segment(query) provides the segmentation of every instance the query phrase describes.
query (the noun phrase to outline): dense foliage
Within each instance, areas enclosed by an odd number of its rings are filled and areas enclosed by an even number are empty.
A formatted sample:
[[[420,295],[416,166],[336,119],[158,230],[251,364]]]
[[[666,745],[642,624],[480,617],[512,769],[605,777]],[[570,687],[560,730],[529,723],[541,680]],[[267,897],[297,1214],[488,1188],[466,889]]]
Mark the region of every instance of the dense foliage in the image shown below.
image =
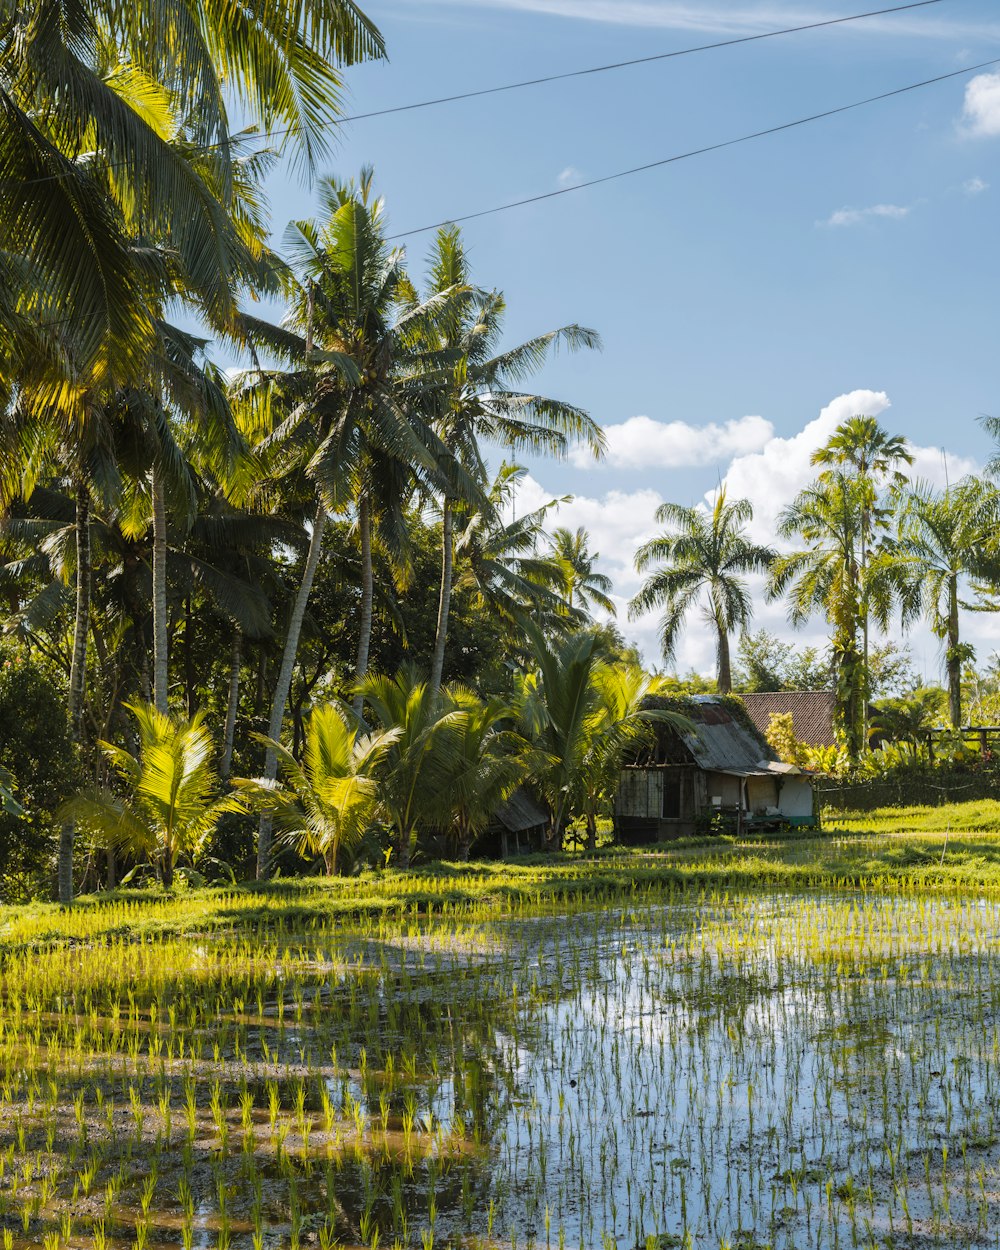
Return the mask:
[[[559,501],[519,509],[520,454],[604,453],[602,428],[577,402],[538,392],[529,384],[553,352],[597,349],[597,332],[571,322],[508,345],[503,291],[477,283],[456,226],[438,230],[421,273],[392,241],[370,167],[352,181],[316,175],[316,214],[289,223],[275,252],[262,182],[276,154],[287,148],[315,176],[338,112],[343,67],[385,53],[379,32],[351,0],[295,7],[251,5],[237,15],[201,5],[159,12],[96,3],[11,17],[0,79],[5,111],[0,164],[9,194],[0,207],[0,582],[5,647],[0,687],[0,883],[6,898],[57,888],[61,900],[143,866],[169,885],[176,866],[225,873],[344,869],[387,854],[402,862],[446,849],[464,858],[495,825],[496,812],[522,790],[550,849],[579,823],[591,848],[610,809],[622,754],[651,729],[650,695],[701,688],[758,690],[826,686],[835,691],[838,749],[822,766],[855,772],[874,767],[870,742],[916,761],[941,710],[906,677],[903,655],[874,642],[870,632],[924,616],[946,649],[948,719],[957,728],[967,706],[989,707],[990,691],[970,693],[971,651],[960,632],[960,607],[970,599],[987,608],[999,580],[996,491],[991,478],[963,480],[941,495],[910,479],[907,442],[863,414],[846,421],[814,456],[818,477],[781,516],[779,549],[755,540],[751,505],[720,490],[710,507],[661,506],[661,532],[635,555],[645,581],[630,611],[660,610],[664,658],[700,609],[717,644],[717,682],[650,677],[611,622],[617,602],[586,530],[549,526]],[[830,651],[799,653],[768,634],[750,634],[755,576],[772,597],[786,595],[793,624],[819,612],[830,623]],[[961,763],[979,747],[942,740],[937,756]],[[249,311],[265,297],[284,306],[275,323]],[[218,367],[219,343],[245,363],[235,375]],[[234,108],[251,127],[230,135]]]

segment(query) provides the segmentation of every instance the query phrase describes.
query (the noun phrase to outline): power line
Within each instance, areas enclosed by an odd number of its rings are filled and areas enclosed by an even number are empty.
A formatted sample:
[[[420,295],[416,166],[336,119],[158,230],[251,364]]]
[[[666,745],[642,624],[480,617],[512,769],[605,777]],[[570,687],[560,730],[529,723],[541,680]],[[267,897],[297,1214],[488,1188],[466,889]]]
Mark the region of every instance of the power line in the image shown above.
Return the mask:
[[[514,82],[332,119],[320,124],[317,128],[340,127],[352,122],[407,112],[606,72],[786,36],[937,5],[946,0],[913,0],[905,4],[738,37],[628,60]],[[189,149],[192,154],[205,154],[250,143],[269,142],[291,135],[298,128],[289,126],[277,130],[264,132],[248,131],[206,144],[194,145]],[[71,176],[68,171],[21,180],[10,179],[0,184],[0,188],[42,184]],[[124,167],[128,161],[108,162],[108,169]]]
[[[928,7],[943,0],[913,0],[913,2],[886,8],[718,41],[657,54],[494,86],[382,109],[346,116],[328,124],[339,125],[512,91],[686,56],[803,32],[841,25],[865,19]]]
[[[562,196],[668,165],[779,133],[847,112],[1000,64],[1000,57],[975,65],[969,66],[843,105],[727,140],[704,146],[590,180],[441,221],[388,236],[388,240],[392,241],[438,229],[444,226],[463,223]]]

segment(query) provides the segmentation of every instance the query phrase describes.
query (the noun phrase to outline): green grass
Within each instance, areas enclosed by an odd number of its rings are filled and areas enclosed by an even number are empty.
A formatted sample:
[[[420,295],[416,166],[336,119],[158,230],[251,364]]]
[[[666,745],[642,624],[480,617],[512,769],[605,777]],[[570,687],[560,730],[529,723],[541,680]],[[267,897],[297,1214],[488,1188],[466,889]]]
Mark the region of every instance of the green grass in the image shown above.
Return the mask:
[[[263,887],[252,884],[183,891],[169,896],[155,889],[81,897],[69,912],[51,903],[8,908],[0,915],[0,953],[27,947],[82,943],[114,937],[146,938],[199,932],[325,924],[341,919],[427,915],[486,916],[587,907],[613,901],[640,903],[717,890],[798,889],[976,893],[1000,896],[1000,803],[975,803],[938,809],[854,814],[822,832],[778,837],[692,839],[640,849],[605,848],[592,855],[532,856],[505,863],[433,863],[405,872],[387,870],[349,878],[280,880]],[[966,808],[982,809],[995,823],[975,829]],[[909,818],[913,831],[900,828]],[[965,827],[954,813],[963,811]]]
[[[899,833],[920,833],[971,832],[977,834],[993,833],[1000,834],[1000,800],[985,799],[950,803],[935,807],[920,806],[879,808],[868,812],[854,811],[830,812],[825,819],[826,828],[856,832]]]

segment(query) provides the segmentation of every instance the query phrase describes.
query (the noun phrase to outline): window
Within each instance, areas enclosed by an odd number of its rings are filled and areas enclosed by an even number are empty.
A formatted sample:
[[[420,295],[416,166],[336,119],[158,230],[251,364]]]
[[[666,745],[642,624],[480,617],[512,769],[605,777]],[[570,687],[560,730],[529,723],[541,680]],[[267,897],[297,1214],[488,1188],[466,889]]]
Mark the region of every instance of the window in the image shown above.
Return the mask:
[[[662,819],[678,819],[681,814],[681,781],[679,777],[675,777],[665,774],[663,782]]]

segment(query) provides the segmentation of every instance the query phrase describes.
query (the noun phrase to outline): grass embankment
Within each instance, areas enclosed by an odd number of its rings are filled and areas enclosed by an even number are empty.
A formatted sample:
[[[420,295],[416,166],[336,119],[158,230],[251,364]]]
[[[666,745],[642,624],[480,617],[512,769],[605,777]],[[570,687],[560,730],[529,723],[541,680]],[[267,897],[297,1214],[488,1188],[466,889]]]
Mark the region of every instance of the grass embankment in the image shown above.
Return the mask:
[[[964,802],[956,802],[934,807],[921,806],[877,808],[871,811],[832,811],[825,816],[824,823],[829,830],[898,834],[921,833],[943,834],[947,833],[1000,834],[1000,800],[981,799]]]
[[[130,891],[80,898],[70,912],[49,904],[6,908],[0,915],[0,950],[120,937],[140,938],[257,927],[326,925],[339,916],[401,919],[428,913],[486,917],[592,907],[599,903],[640,903],[700,894],[756,889],[977,893],[1000,897],[1000,803],[913,810],[913,831],[899,830],[907,815],[898,811],[845,816],[822,833],[777,838],[689,840],[646,849],[608,849],[593,855],[533,856],[506,863],[434,863],[404,872],[390,870],[331,880],[312,878],[186,891],[169,896],[157,891]],[[991,807],[989,827],[962,829],[956,810]]]

